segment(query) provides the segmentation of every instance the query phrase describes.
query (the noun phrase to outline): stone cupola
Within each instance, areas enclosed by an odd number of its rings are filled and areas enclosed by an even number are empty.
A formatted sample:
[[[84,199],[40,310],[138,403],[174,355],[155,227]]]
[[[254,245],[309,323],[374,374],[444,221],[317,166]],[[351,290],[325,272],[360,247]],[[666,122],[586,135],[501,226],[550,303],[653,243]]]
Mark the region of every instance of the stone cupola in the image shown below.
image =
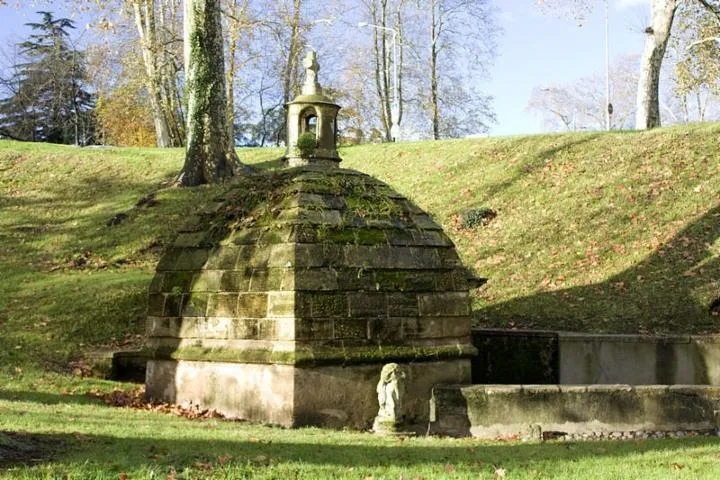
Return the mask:
[[[313,164],[334,167],[341,161],[336,148],[337,128],[337,115],[340,107],[324,94],[317,77],[320,68],[314,51],[309,51],[304,58],[303,63],[305,70],[305,80],[300,95],[286,105],[287,111],[287,152],[285,157],[290,167]],[[310,135],[314,136],[315,141],[314,148],[312,143]]]
[[[364,173],[339,167],[335,143],[335,119],[339,107],[323,96],[315,78],[318,68],[313,51],[304,59],[308,74],[302,95],[289,104],[289,168],[235,179],[218,203],[196,211],[162,256],[149,290],[147,329],[148,364],[145,390],[150,399],[217,410],[227,416],[287,426],[311,425],[368,428],[378,412],[377,381],[385,364],[394,363],[405,373],[402,418],[409,424],[427,426],[432,386],[470,383],[470,358],[478,352],[472,345],[468,274],[449,238],[426,212],[384,183]],[[300,157],[295,145],[301,131],[313,131],[319,144],[312,154]]]

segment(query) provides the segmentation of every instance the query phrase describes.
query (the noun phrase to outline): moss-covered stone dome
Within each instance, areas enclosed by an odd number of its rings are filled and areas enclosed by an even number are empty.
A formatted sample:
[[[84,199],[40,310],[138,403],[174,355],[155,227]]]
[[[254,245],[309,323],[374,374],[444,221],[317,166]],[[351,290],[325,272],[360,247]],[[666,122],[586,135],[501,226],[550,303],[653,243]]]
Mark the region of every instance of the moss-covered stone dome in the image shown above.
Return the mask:
[[[470,316],[467,273],[448,237],[431,217],[385,184],[360,172],[342,169],[321,170],[308,166],[237,180],[216,207],[191,219],[162,257],[150,289],[148,317],[148,341],[155,360],[318,367],[325,365],[379,365],[393,361],[416,363],[464,359],[476,352],[470,341]],[[156,397],[178,396],[180,382],[170,385],[169,374],[148,366],[148,391]],[[469,365],[449,378],[459,382],[469,374]],[[297,420],[272,422],[296,425]]]

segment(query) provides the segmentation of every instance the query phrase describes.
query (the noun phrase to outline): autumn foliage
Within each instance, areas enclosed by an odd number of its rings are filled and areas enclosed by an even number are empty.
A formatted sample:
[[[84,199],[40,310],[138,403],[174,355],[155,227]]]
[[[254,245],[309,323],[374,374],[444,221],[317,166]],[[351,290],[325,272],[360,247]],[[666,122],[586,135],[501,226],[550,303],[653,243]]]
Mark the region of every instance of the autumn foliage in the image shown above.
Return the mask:
[[[96,111],[100,141],[105,144],[132,147],[153,147],[156,143],[155,131],[152,122],[152,116],[148,104],[142,102],[137,93],[129,84],[118,88],[109,95],[100,97],[97,102]]]

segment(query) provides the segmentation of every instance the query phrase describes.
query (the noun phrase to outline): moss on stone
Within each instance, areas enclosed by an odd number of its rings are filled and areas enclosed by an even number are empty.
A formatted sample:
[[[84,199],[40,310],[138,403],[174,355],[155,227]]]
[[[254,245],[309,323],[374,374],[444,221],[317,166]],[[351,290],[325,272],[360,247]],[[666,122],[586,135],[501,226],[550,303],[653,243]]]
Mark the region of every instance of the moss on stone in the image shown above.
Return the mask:
[[[154,359],[165,359],[214,362],[280,364],[302,366],[309,366],[333,364],[372,364],[387,363],[392,361],[415,362],[468,358],[477,354],[477,350],[469,345],[461,345],[429,347],[395,346],[376,346],[341,348],[303,346],[295,351],[279,351],[267,349],[247,349],[241,350],[220,348],[188,347],[175,348],[167,347],[160,347],[148,350],[148,355]]]

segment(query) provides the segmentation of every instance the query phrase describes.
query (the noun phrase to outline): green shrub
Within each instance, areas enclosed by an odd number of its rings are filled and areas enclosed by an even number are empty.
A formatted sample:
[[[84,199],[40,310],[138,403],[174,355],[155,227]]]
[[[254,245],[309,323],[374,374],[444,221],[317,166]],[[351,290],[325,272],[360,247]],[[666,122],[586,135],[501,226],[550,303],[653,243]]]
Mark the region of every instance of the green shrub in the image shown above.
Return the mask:
[[[300,151],[300,155],[303,157],[308,157],[313,154],[317,146],[317,141],[314,134],[309,132],[305,132],[298,137],[297,146]]]
[[[461,228],[472,228],[486,225],[497,216],[497,213],[492,209],[488,207],[481,207],[477,208],[473,208],[464,210],[461,213]]]

